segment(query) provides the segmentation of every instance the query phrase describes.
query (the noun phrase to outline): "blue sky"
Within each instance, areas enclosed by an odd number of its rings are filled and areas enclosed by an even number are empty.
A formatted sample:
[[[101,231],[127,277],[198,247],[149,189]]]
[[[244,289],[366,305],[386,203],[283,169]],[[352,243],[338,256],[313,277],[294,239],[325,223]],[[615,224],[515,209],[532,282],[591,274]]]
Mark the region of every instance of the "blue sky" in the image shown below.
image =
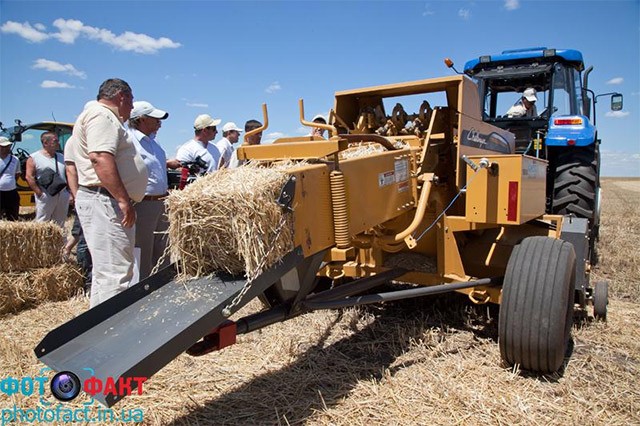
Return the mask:
[[[261,103],[268,104],[270,125],[263,139],[307,134],[298,121],[297,99],[304,98],[307,118],[332,108],[334,91],[450,75],[442,60],[450,56],[460,70],[467,60],[507,49],[540,46],[581,50],[587,65],[594,65],[589,87],[597,93],[616,92],[624,93],[624,111],[614,113],[608,111],[608,98],[598,99],[597,122],[603,150],[603,176],[640,176],[640,0],[588,1],[527,1],[523,0],[429,1],[24,1],[0,0],[0,120],[7,126],[17,117],[26,123],[47,120],[74,121],[87,100],[94,99],[101,82],[113,76],[128,80],[137,100],[146,100],[171,113],[156,138],[172,157],[177,147],[191,137],[194,118],[203,113],[242,125],[249,118],[261,118]]]

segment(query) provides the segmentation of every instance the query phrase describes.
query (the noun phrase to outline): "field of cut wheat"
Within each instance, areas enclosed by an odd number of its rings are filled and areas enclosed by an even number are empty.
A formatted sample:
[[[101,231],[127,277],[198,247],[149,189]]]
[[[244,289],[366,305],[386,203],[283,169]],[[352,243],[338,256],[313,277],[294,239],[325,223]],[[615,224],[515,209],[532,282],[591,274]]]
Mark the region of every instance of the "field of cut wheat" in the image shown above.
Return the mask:
[[[409,300],[380,306],[313,313],[239,337],[237,345],[197,358],[182,354],[145,384],[143,395],[134,395],[116,406],[117,411],[140,410],[147,425],[372,425],[500,425],[640,425],[640,327],[640,251],[637,246],[640,239],[640,180],[605,179],[599,247],[600,264],[592,271],[593,278],[610,280],[609,322],[582,321],[574,326],[572,352],[563,370],[553,375],[534,375],[501,365],[497,341],[497,309],[471,306],[465,298],[453,295]],[[62,302],[51,302],[17,314],[0,317],[0,378],[37,376],[43,366],[34,356],[33,348],[50,329],[88,309],[88,301],[81,297]],[[0,410],[33,407],[43,403],[35,396],[0,393]],[[83,395],[66,406],[80,408],[89,400]],[[98,409],[94,404],[87,412],[95,414]],[[255,302],[243,309],[257,309]]]

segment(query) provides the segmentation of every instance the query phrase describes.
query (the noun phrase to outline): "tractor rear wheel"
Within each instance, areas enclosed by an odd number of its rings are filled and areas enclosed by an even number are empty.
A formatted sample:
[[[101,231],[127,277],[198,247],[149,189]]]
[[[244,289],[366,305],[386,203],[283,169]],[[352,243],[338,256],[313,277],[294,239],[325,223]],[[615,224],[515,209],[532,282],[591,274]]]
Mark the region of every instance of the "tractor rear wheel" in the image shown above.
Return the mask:
[[[502,359],[509,365],[519,364],[522,369],[545,373],[555,372],[561,368],[570,340],[574,306],[573,290],[576,267],[576,259],[573,246],[568,242],[547,237],[528,237],[515,247],[509,259],[504,279],[499,317],[499,343]]]
[[[597,254],[595,248],[595,243],[599,235],[600,215],[600,190],[598,153],[591,147],[573,149],[562,153],[556,158],[553,193],[553,213],[564,215],[573,214],[577,217],[589,219],[590,259],[594,266],[597,262]]]

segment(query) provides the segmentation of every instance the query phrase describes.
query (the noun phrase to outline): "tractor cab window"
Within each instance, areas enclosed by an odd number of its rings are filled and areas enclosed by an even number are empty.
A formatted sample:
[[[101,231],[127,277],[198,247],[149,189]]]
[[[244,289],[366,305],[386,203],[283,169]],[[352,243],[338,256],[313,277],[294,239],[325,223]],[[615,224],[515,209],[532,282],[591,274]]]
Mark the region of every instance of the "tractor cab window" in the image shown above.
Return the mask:
[[[561,64],[555,64],[552,84],[553,90],[552,98],[553,104],[550,116],[573,115],[582,114],[582,92],[581,88],[580,75],[578,71],[572,68],[566,67]]]

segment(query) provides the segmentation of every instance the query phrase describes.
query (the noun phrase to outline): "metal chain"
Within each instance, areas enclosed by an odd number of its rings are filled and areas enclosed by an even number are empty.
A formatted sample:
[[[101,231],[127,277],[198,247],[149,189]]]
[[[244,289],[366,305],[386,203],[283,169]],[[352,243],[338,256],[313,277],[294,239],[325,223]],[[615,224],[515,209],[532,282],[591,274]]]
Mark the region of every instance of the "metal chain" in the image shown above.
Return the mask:
[[[232,309],[235,308],[246,294],[255,280],[261,273],[268,258],[276,246],[275,242],[277,241],[286,223],[287,214],[283,214],[280,222],[275,232],[274,241],[270,248],[264,256],[262,260],[258,265],[254,273],[254,276],[248,277],[240,292],[235,296],[231,303],[224,308],[221,313],[227,319],[232,313]]]
[[[167,244],[163,252],[163,253],[156,263],[152,270],[150,274],[150,276],[156,274],[160,268],[160,267],[164,262],[166,258],[169,254],[171,250],[169,244]],[[163,233],[168,234],[167,230],[162,232]],[[154,232],[154,234],[160,234],[160,232]]]

